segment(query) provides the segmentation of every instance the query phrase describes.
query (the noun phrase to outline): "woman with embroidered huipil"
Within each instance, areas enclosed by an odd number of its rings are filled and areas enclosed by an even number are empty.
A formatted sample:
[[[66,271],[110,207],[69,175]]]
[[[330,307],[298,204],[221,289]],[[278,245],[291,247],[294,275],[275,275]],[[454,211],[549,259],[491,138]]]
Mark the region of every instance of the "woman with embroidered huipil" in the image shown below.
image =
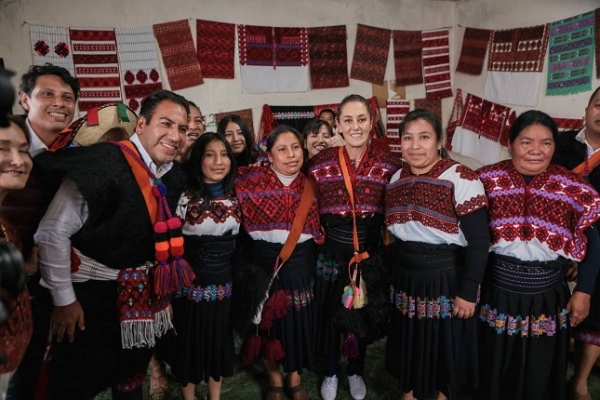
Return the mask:
[[[386,226],[395,239],[386,250],[391,272],[390,300],[392,304],[386,351],[386,370],[397,379],[403,400],[456,398],[461,383],[477,387],[477,363],[476,320],[475,309],[479,287],[485,270],[490,240],[487,219],[487,199],[482,185],[475,172],[453,160],[442,157],[442,125],[430,111],[417,109],[407,114],[400,126],[401,147],[405,164],[392,178],[385,192]]]
[[[314,337],[313,291],[315,263],[315,244],[323,241],[317,201],[314,197],[312,182],[300,172],[303,162],[303,137],[295,129],[282,125],[269,134],[267,141],[267,153],[271,166],[240,167],[235,183],[235,191],[241,207],[243,228],[251,238],[247,252],[243,254],[274,278],[270,288],[268,299],[264,304],[256,330],[258,334],[248,338],[244,348],[258,350],[255,355],[262,355],[269,377],[270,387],[266,396],[267,400],[283,399],[283,388],[284,380],[279,369],[279,362],[287,375],[285,381],[293,400],[308,400],[308,394],[302,386],[300,376],[304,368],[313,369]],[[286,249],[292,253],[284,255]],[[290,241],[287,237],[298,238]]]
[[[9,381],[22,360],[32,335],[33,325],[29,293],[26,286],[13,298],[10,294],[3,290],[2,303],[10,315],[4,315],[0,327],[0,353],[4,359],[0,367],[0,398],[5,398]],[[12,116],[2,122],[9,126],[0,127],[0,204],[9,192],[24,188],[32,168],[33,162],[28,152],[30,144],[30,139],[27,128],[23,121]],[[11,242],[21,251],[21,239],[18,231],[4,216],[0,214],[0,241]],[[27,276],[33,275],[37,270],[37,256],[33,256],[25,266],[25,271]],[[4,261],[8,261],[8,256],[3,254]],[[5,270],[6,275],[12,271]],[[3,264],[2,268],[9,268]],[[5,282],[3,286],[7,286]]]
[[[479,313],[481,340],[481,368],[483,379],[480,398],[488,400],[503,399],[551,400],[564,399],[570,326],[575,327],[586,317],[599,266],[600,252],[600,239],[594,222],[600,218],[600,198],[591,186],[572,172],[551,162],[558,133],[556,123],[545,113],[532,110],[520,115],[510,128],[509,149],[512,159],[481,168],[477,172],[488,196],[491,233],[490,263],[482,289],[481,308]],[[566,280],[566,268],[570,261],[580,262],[577,284],[571,297]]]
[[[325,357],[325,377],[321,387],[321,396],[326,400],[336,399],[340,366],[340,349],[349,358],[346,370],[351,394],[354,399],[365,399],[367,390],[362,376],[367,345],[375,334],[376,325],[382,326],[387,320],[387,309],[386,296],[383,291],[384,281],[373,276],[370,281],[365,276],[365,283],[379,286],[381,311],[345,308],[342,302],[342,295],[350,303],[349,296],[351,281],[349,273],[349,263],[355,252],[353,236],[353,214],[356,221],[357,244],[361,253],[375,248],[382,243],[385,186],[401,163],[399,159],[374,147],[370,142],[373,117],[369,103],[361,95],[349,95],[341,102],[337,116],[337,128],[345,140],[344,146],[323,149],[309,161],[308,169],[309,175],[316,183],[322,223],[326,233],[326,241],[319,251],[316,270],[315,295],[317,306],[317,351]],[[368,294],[368,308],[378,304],[376,289]],[[365,316],[371,317],[371,332],[367,331]],[[347,168],[348,179],[344,178],[343,166]],[[373,268],[365,268],[364,273],[369,274]],[[354,207],[351,201],[351,195],[354,200]]]
[[[234,350],[233,334],[229,319],[232,291],[232,275],[231,258],[234,252],[235,240],[239,230],[241,215],[237,201],[233,195],[233,184],[235,173],[233,153],[225,138],[220,134],[211,132],[203,135],[192,145],[188,158],[183,165],[189,180],[188,186],[180,198],[177,213],[183,220],[183,232],[185,239],[185,254],[196,276],[192,287],[187,287],[175,293],[173,304],[173,320],[176,333],[175,344],[171,349],[173,356],[172,369],[176,378],[182,385],[184,399],[193,400],[195,385],[203,381],[208,383],[208,398],[212,400],[219,399],[222,379],[233,375]]]

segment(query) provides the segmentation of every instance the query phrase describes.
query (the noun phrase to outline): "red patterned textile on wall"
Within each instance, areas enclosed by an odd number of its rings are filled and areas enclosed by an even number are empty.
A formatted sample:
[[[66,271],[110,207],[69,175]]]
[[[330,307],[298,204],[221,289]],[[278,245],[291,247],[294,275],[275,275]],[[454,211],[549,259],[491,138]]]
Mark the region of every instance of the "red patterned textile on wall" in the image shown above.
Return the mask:
[[[584,124],[584,118],[573,119],[571,118],[559,118],[553,117],[553,119],[557,125],[560,131],[569,130],[580,130],[583,128]]]
[[[379,28],[358,24],[357,29],[357,34],[350,77],[350,78],[364,81],[379,85],[383,85],[390,44],[391,30]]]
[[[162,82],[160,76],[160,69],[152,27],[146,27],[124,28],[115,28],[117,41],[121,76],[124,90],[125,103],[135,112],[139,113],[141,101],[151,93],[162,88]]]
[[[158,24],[153,25],[153,30],[161,52],[164,65],[171,90],[177,90],[200,85],[204,82],[194,43],[192,37],[190,26],[187,20],[176,21]]]
[[[393,36],[394,58],[395,67],[396,85],[400,86],[422,84],[423,82],[422,47],[423,45],[421,35],[421,31],[408,31],[394,30],[392,36]]]
[[[492,30],[471,28],[467,27],[464,33],[460,58],[455,72],[460,72],[473,75],[480,75],[482,71],[485,58],[491,37],[492,33]]]
[[[488,71],[517,72],[541,72],[543,68],[546,51],[548,43],[549,26],[547,24],[538,26],[494,31],[492,35],[492,42],[488,64]]]
[[[466,98],[461,118],[458,125],[468,130],[476,133],[492,141],[500,143],[504,147],[508,147],[508,136],[510,127],[515,118],[515,114],[510,107],[500,105],[473,95],[469,93]]]
[[[388,99],[386,106],[386,116],[387,120],[386,133],[386,138],[391,151],[395,153],[401,154],[400,139],[399,127],[402,121],[410,109],[410,101],[402,99]]]
[[[114,29],[70,28],[69,33],[73,56],[75,75],[79,80],[81,88],[78,103],[80,111],[85,112],[92,108],[111,103],[122,101],[121,85],[117,52],[116,36]]]
[[[314,118],[318,118],[321,111],[325,109],[328,109],[333,110],[337,117],[338,107],[339,109],[339,103],[332,103],[328,104],[314,105]]]
[[[414,105],[415,109],[419,108],[423,109],[428,110],[434,114],[441,123],[442,113],[442,108],[441,99],[414,99]]]
[[[238,36],[242,92],[247,93],[292,92],[299,92],[308,91],[310,87],[308,64],[308,41],[306,28],[287,28],[244,25],[238,25]]]
[[[347,39],[346,26],[341,24],[340,26],[320,27],[307,29],[308,37],[309,64],[311,83],[312,89],[330,88],[345,87],[349,86],[346,43]]]
[[[448,29],[437,29],[439,30],[422,31],[423,53],[423,65],[426,94],[426,98],[431,99],[438,99],[452,97],[451,82],[449,63],[449,38]]]
[[[200,64],[203,77],[209,78],[234,79],[235,28],[235,24],[217,22],[201,20],[196,20],[197,42],[197,56]]]

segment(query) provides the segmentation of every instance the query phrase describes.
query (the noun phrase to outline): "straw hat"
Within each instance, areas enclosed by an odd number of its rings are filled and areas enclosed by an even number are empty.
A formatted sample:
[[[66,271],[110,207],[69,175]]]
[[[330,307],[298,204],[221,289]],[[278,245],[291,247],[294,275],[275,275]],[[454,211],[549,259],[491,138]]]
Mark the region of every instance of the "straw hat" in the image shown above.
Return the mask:
[[[113,140],[118,141],[128,139],[134,132],[138,118],[133,110],[122,103],[112,103],[101,106],[97,108],[98,120],[98,124],[90,125],[87,117],[96,112],[95,110],[89,110],[85,116],[73,122],[70,127],[73,131],[73,144],[76,146],[88,146],[98,142]]]

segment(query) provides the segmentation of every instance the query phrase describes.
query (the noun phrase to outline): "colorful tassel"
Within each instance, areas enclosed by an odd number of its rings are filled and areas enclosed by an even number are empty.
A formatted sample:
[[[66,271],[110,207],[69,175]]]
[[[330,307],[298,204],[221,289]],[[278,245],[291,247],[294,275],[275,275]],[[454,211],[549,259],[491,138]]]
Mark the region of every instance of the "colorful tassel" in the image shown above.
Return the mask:
[[[284,290],[279,289],[272,293],[268,300],[265,302],[265,308],[273,310],[274,315],[275,319],[283,318],[287,314],[289,309],[291,306],[291,302]]]
[[[354,358],[358,357],[359,353],[358,348],[358,342],[356,336],[351,332],[346,334],[344,342],[342,346],[341,352],[343,356],[350,358]]]
[[[283,349],[281,342],[277,339],[269,339],[265,345],[264,356],[265,360],[278,361],[283,359],[285,355],[285,351]]]
[[[244,365],[252,365],[257,361],[260,356],[263,343],[261,337],[255,335],[246,339],[246,341],[244,342],[240,351],[241,360]]]

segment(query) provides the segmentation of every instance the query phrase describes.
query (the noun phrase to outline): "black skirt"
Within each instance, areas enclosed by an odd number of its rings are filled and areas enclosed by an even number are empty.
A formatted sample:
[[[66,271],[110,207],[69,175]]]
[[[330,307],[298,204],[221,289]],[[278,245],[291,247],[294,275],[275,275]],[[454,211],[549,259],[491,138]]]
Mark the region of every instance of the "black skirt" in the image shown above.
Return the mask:
[[[281,343],[286,356],[280,361],[286,373],[297,371],[301,374],[304,367],[311,371],[314,366],[314,297],[315,245],[313,240],[309,240],[302,243],[298,243],[289,259],[280,270],[271,287],[270,292],[282,289],[292,304],[284,318],[274,320],[272,329],[267,331],[259,330],[259,336],[266,338],[277,338]],[[272,273],[275,265],[275,261],[283,245],[259,240],[253,240],[253,261],[267,272]]]
[[[542,400],[564,399],[569,339],[569,330],[566,305],[570,296],[566,280],[566,260],[562,259],[551,262],[524,262],[508,257],[492,255],[482,291],[482,297],[479,315],[481,368],[483,378],[480,399],[492,400],[510,399],[521,400]]]
[[[350,281],[348,270],[348,264],[354,253],[352,235],[352,218],[327,215],[321,217],[326,233],[326,243],[319,248],[316,266],[315,291],[316,315],[316,347],[317,353],[324,356],[333,352],[339,352],[341,347],[341,334],[348,330],[339,324],[342,298],[345,286],[349,285]],[[361,251],[370,251],[378,247],[382,241],[381,232],[383,224],[383,216],[376,216],[357,219],[357,231]],[[354,332],[359,336],[369,336],[369,333],[364,332]]]
[[[413,390],[413,396],[419,399],[433,397],[436,391],[440,391],[451,399],[455,399],[461,384],[478,385],[477,367],[476,315],[468,319],[452,318],[453,301],[458,287],[458,273],[462,266],[462,253],[457,246],[447,245],[432,245],[398,240],[388,247],[387,258],[392,270],[391,275],[390,298],[391,305],[390,324],[386,348],[386,370],[398,380],[398,389],[405,394]]]
[[[229,322],[232,291],[232,277],[231,260],[235,245],[235,235],[218,237],[214,236],[196,237],[198,236],[185,237],[186,257],[196,275],[193,288],[187,288],[177,293],[173,301],[173,319],[176,335],[171,346],[172,356],[172,371],[180,384],[207,382],[210,376],[216,381],[233,375],[234,351],[233,331]]]

